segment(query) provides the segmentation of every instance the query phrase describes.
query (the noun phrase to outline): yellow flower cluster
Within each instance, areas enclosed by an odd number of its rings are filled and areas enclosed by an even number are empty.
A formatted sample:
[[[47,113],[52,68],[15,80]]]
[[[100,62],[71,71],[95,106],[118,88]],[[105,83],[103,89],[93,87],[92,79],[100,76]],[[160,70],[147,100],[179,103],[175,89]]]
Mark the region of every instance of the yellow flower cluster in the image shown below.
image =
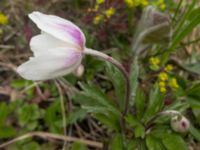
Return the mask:
[[[111,7],[109,9],[105,11],[105,14],[107,18],[110,18],[113,14],[114,16],[115,11],[115,8]]]
[[[152,65],[159,65],[160,63],[160,59],[156,57],[152,57],[149,59],[149,63]]]
[[[124,0],[124,1],[129,8],[132,8],[140,6],[146,6],[150,3],[149,2],[148,0]]]
[[[101,21],[105,20],[105,17],[107,19],[114,15],[116,10],[114,9],[116,8],[111,7],[110,8],[104,11],[103,14],[100,14],[94,17],[93,23],[95,24],[99,24]]]
[[[160,68],[159,63],[160,65],[160,59],[156,57],[152,57],[149,59],[150,69],[155,71],[159,69]]]
[[[176,78],[172,78],[171,80],[170,78],[169,85],[172,89],[177,89],[179,86],[177,82]]]
[[[2,13],[0,13],[0,25],[6,25],[8,22],[8,17]]]
[[[167,65],[165,68],[165,73],[164,71],[159,73],[158,77],[159,81],[159,86],[160,92],[165,93],[166,93],[167,90],[166,89],[167,86],[165,85],[167,85],[172,89],[174,90],[179,88],[179,86],[176,78],[172,77],[171,79],[168,75],[167,72],[169,72],[173,70],[173,66],[171,65]]]
[[[168,64],[165,68],[166,73],[167,72],[171,72],[173,70],[173,66],[170,64]]]

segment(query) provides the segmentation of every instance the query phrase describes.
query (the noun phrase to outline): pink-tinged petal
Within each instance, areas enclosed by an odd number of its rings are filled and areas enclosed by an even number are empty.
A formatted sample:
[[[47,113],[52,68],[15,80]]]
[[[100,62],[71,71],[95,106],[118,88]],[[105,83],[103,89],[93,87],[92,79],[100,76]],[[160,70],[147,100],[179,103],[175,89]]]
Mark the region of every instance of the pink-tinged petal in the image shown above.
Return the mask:
[[[72,44],[78,48],[82,50],[84,49],[85,45],[85,37],[80,28],[76,26],[76,25],[69,21],[64,19],[57,16],[52,15],[48,15],[38,12],[34,12],[30,14],[29,15],[30,19],[43,31],[61,40],[69,43]]]
[[[82,52],[81,52],[77,50],[61,48],[57,48],[59,49],[54,49],[48,50],[48,55],[38,55],[40,56],[30,58],[28,61],[21,65],[17,68],[17,72],[24,78],[28,80],[32,80],[36,81],[41,80],[46,80],[56,78],[62,76],[63,76],[72,72],[80,65],[82,58]]]
[[[57,48],[66,47],[70,49],[76,49],[76,47],[73,47],[75,46],[69,43],[67,43],[56,38],[46,33],[42,33],[42,34],[37,35],[32,38],[30,42],[30,47],[34,54],[34,56],[42,55],[43,54],[47,54],[48,56],[48,51],[46,50]]]

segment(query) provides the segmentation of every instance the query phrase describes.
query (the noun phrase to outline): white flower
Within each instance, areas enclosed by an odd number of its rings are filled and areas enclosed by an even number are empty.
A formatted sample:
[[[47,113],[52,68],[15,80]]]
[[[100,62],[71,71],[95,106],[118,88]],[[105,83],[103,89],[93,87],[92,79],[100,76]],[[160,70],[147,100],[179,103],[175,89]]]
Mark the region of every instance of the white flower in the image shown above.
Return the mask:
[[[30,80],[46,80],[51,79],[65,75],[70,73],[77,69],[81,63],[83,55],[83,51],[85,50],[85,37],[81,30],[73,23],[69,21],[56,16],[43,14],[39,12],[34,12],[29,14],[29,18],[34,22],[41,31],[41,34],[35,36],[31,39],[30,44],[31,49],[33,52],[33,56],[28,61],[21,65],[17,68],[17,72],[24,78]]]

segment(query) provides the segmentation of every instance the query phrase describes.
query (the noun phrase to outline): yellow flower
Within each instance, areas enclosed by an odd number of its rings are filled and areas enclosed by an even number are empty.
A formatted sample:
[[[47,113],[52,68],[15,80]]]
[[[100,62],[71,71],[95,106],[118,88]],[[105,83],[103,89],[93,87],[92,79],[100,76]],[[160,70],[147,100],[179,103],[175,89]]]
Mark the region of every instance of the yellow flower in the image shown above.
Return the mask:
[[[172,78],[169,82],[169,86],[174,89],[177,89],[179,86],[177,82],[176,78]]]
[[[164,72],[161,72],[159,75],[159,79],[162,81],[166,81],[168,79],[168,75]]]
[[[8,23],[8,17],[6,16],[2,13],[0,13],[0,24],[4,25]]]
[[[140,3],[142,6],[147,6],[149,4],[148,0],[141,0]]]
[[[164,0],[158,0],[156,3],[156,4],[161,10],[165,10],[166,9],[166,5]]]
[[[124,0],[124,1],[129,8],[131,8],[135,6],[133,0]]]
[[[160,4],[160,8],[161,10],[165,10],[166,9],[166,5],[164,4]]]
[[[169,64],[165,67],[165,71],[169,72],[173,70],[173,66],[170,64]]]
[[[149,63],[152,65],[156,65],[160,64],[160,59],[156,57],[152,57],[149,59]]]
[[[161,87],[160,90],[160,92],[165,93],[166,93],[166,88],[165,87]]]
[[[97,5],[98,4],[101,4],[105,2],[105,0],[96,0]]]
[[[115,8],[112,7],[110,8],[109,9],[105,11],[105,15],[109,18],[115,13]]]
[[[103,15],[99,15],[95,16],[95,17],[93,21],[94,24],[99,24],[103,19],[104,18]]]
[[[160,81],[159,84],[160,87],[165,87],[166,85],[164,81]]]

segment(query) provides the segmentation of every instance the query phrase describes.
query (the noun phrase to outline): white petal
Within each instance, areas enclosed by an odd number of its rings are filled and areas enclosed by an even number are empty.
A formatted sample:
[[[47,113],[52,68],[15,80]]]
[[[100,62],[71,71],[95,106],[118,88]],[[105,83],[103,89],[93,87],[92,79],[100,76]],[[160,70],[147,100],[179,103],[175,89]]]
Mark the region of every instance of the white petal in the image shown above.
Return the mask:
[[[70,44],[60,40],[46,33],[42,33],[42,34],[37,35],[32,38],[30,42],[30,46],[32,51],[34,52],[34,56],[36,56],[40,55],[44,53],[48,53],[47,50],[56,48],[67,47],[71,49],[74,49],[73,45]]]
[[[30,80],[36,80],[34,81],[42,80],[46,80],[56,78],[62,76],[63,76],[72,72],[80,65],[82,58],[82,53],[79,51],[78,50],[59,48],[60,49],[56,49],[48,50],[49,53],[46,55],[40,55],[36,57],[33,57],[28,61],[21,65],[17,68],[17,72],[24,78]]]
[[[34,12],[30,14],[29,15],[30,19],[43,31],[56,37],[57,38],[66,42],[68,42],[74,45],[78,48],[83,49],[85,46],[85,37],[81,30],[74,24],[73,23],[69,21],[64,19],[57,16],[52,15],[48,15],[38,12]]]

